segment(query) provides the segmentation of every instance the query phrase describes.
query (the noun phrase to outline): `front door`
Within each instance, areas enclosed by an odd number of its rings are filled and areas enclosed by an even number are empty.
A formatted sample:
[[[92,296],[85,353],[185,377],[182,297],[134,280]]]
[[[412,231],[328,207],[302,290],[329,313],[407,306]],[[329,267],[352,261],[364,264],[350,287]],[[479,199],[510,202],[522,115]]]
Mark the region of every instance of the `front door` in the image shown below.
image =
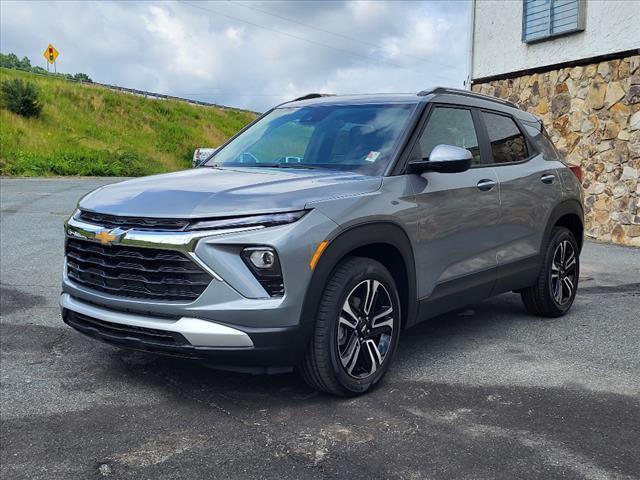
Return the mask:
[[[470,150],[474,157],[472,168],[466,172],[454,173],[426,172],[416,182],[416,201],[418,208],[418,243],[416,255],[419,298],[434,301],[439,299],[457,297],[456,302],[462,305],[482,299],[490,294],[496,277],[496,253],[499,241],[496,237],[500,212],[499,190],[496,172],[491,165],[484,165],[486,159],[482,158],[474,116],[468,108],[450,106],[433,106],[416,148],[420,150],[419,156],[427,159],[432,149],[439,144],[453,145]],[[455,306],[447,302],[436,309],[443,311]]]

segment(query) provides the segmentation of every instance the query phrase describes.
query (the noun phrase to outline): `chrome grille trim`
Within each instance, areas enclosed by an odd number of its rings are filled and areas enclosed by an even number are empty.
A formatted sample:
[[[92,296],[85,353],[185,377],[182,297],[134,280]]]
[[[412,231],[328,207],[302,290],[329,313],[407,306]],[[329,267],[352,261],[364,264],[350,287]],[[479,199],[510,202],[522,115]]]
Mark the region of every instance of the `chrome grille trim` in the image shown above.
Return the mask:
[[[131,229],[126,231],[120,240],[114,244],[137,246],[143,248],[152,248],[179,251],[185,253],[193,252],[196,244],[201,238],[256,230],[260,230],[265,227],[259,226],[247,227],[228,229],[182,232],[167,232],[145,231]],[[72,217],[66,222],[66,232],[69,237],[73,237],[95,241],[95,235],[100,232],[106,229],[106,227],[85,222]]]

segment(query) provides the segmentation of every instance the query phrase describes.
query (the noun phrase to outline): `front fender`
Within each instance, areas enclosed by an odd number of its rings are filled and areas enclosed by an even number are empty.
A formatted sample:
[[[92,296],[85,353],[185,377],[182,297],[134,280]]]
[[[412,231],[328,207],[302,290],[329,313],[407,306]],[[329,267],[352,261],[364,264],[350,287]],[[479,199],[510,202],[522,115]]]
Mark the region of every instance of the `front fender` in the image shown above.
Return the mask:
[[[414,325],[417,312],[416,274],[413,250],[406,234],[399,225],[389,222],[376,222],[354,225],[335,233],[333,238],[328,239],[329,244],[323,253],[315,268],[304,300],[302,312],[302,322],[311,331],[315,321],[315,316],[325,287],[338,263],[357,249],[371,245],[382,244],[396,249],[402,257],[406,273],[406,291],[400,292],[401,298],[404,294],[406,307],[403,317],[403,326]]]

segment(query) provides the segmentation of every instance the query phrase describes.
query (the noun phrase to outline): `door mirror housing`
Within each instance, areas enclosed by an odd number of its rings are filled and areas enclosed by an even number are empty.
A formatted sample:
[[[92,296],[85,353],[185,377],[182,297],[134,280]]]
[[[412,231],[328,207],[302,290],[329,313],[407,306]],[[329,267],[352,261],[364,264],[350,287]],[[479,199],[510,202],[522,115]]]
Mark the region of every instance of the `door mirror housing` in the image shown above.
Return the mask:
[[[196,168],[203,164],[217,149],[217,148],[199,148],[195,149],[192,162],[192,168]]]
[[[469,150],[452,145],[440,144],[434,147],[428,159],[419,161],[412,161],[407,164],[407,169],[408,173],[420,174],[429,171],[444,173],[452,173],[463,172],[467,170],[471,167],[473,156]]]

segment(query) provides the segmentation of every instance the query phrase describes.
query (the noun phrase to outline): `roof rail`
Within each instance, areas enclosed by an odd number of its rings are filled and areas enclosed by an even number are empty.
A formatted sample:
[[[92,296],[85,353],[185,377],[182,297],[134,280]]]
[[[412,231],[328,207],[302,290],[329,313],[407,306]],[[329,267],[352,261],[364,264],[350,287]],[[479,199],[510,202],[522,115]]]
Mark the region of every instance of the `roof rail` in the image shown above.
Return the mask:
[[[290,101],[299,101],[317,98],[329,96],[333,96],[331,95],[333,94],[310,93],[297,98],[293,100]]]
[[[300,97],[280,103],[275,107],[274,108],[293,102],[306,100],[330,96],[335,96],[335,94],[328,94],[314,93],[310,93]]]
[[[472,97],[503,104],[515,108],[519,108],[513,102],[495,97],[474,92],[471,91],[445,87],[437,87],[430,89],[421,91],[416,94],[419,96],[426,96],[430,94],[451,94]]]

